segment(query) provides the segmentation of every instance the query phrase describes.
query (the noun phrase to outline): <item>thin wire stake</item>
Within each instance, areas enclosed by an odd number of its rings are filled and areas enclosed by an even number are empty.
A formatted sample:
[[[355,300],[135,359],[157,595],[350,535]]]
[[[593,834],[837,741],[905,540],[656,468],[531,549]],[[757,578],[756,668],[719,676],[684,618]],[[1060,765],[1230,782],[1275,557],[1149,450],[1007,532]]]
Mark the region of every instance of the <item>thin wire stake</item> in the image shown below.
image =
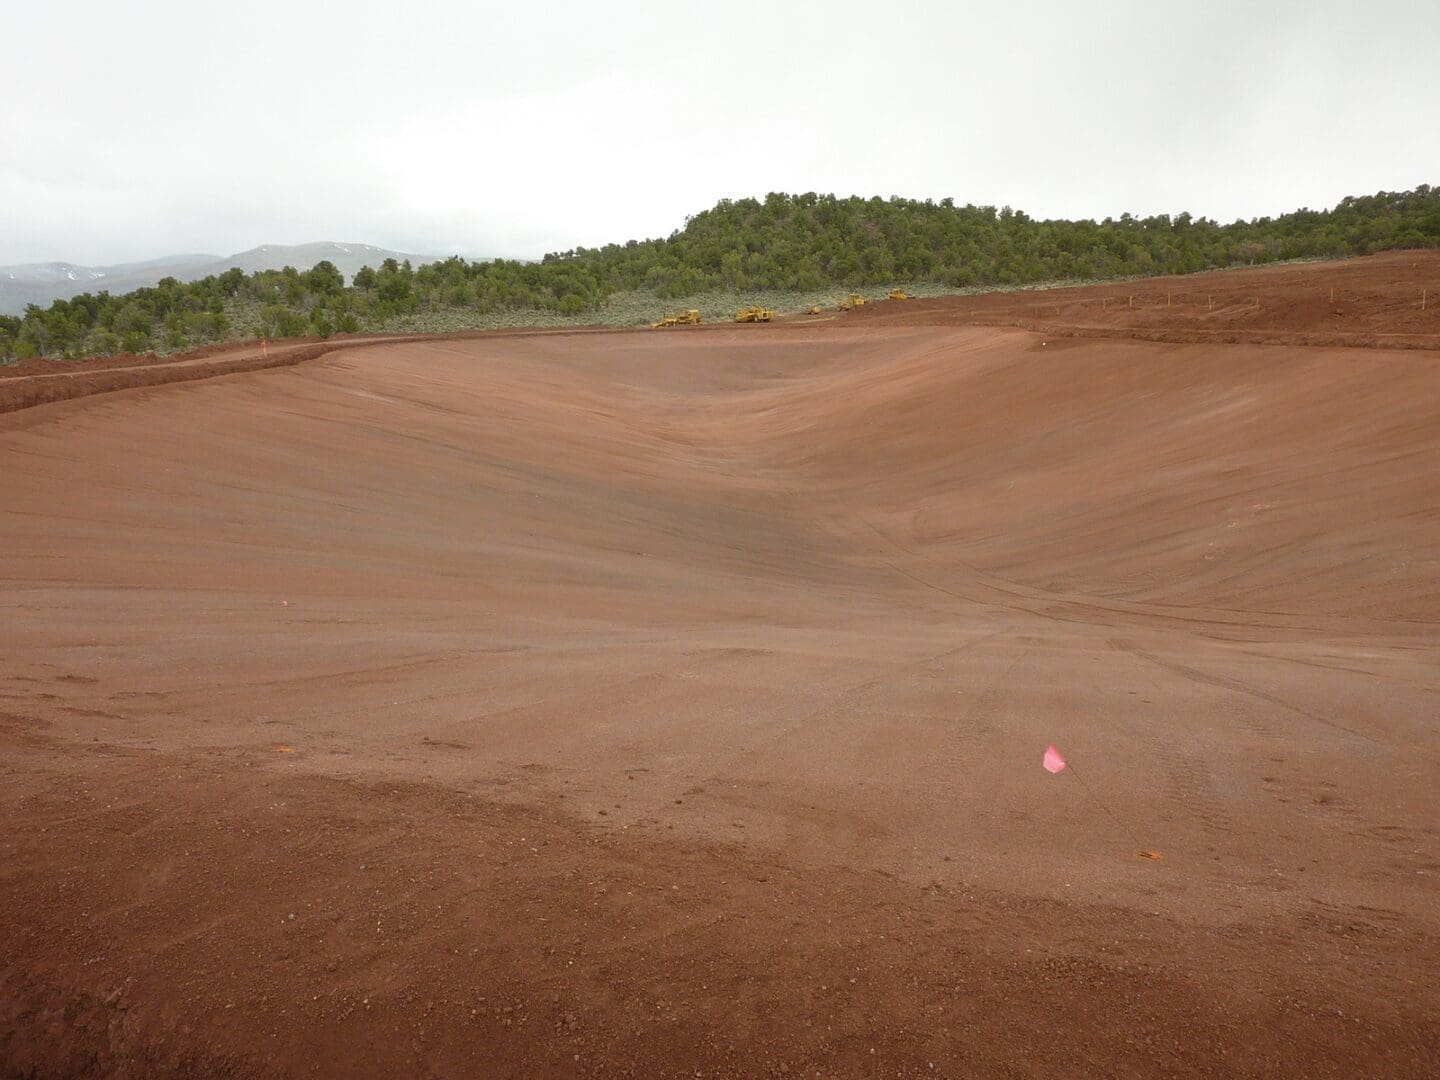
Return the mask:
[[[1143,845],[1128,825],[1118,818],[1102,800],[1098,797],[1079,773],[1075,769],[1072,763],[1067,761],[1066,764],[1069,770],[1082,785],[1093,801],[1102,808],[1109,817],[1127,834],[1141,854],[1150,857],[1151,853],[1145,850]]]

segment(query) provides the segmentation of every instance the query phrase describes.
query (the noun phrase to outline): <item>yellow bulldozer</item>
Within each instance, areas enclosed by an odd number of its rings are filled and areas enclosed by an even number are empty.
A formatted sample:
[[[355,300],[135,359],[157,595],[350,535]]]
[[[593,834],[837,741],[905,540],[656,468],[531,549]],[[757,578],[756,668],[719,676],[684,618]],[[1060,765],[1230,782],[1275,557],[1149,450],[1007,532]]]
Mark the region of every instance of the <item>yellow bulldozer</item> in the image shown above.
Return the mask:
[[[737,323],[756,322],[768,322],[773,319],[773,310],[758,305],[739,310],[734,318]]]
[[[651,328],[660,328],[698,324],[702,321],[699,309],[688,309],[678,314],[666,314],[658,321],[651,323]]]
[[[807,310],[806,314],[811,315],[818,315],[822,314],[822,307],[818,304],[811,304]]]
[[[896,287],[891,289],[887,295],[887,300],[907,300],[911,297],[900,287]]]
[[[840,311],[848,311],[865,305],[867,301],[863,295],[857,294],[852,294],[838,306]]]

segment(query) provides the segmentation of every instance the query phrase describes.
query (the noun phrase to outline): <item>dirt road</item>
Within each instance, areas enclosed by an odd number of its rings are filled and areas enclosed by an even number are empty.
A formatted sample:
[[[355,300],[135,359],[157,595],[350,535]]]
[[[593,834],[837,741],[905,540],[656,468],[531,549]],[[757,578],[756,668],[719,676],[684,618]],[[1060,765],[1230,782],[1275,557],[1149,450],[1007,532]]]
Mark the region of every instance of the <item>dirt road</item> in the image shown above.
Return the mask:
[[[1440,510],[1439,351],[1066,338],[952,317],[938,301],[849,320],[671,333],[537,334],[345,347],[296,365],[87,397],[0,415],[0,944],[0,1069],[24,1075],[1432,1075],[1440,1058],[1440,798]],[[1039,766],[1053,741],[1074,767],[1054,777]]]

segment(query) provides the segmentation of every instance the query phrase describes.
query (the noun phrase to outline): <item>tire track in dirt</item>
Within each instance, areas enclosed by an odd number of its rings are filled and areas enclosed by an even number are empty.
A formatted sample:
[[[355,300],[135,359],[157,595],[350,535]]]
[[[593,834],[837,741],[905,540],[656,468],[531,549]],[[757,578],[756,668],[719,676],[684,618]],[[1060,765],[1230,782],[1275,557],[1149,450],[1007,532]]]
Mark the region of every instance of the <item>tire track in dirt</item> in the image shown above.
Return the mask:
[[[1268,767],[1255,771],[1261,789],[1296,816],[1311,820],[1313,827],[1335,828],[1364,842],[1383,846],[1389,853],[1390,865],[1401,874],[1427,873],[1440,868],[1433,852],[1437,830],[1404,825],[1377,823],[1346,798],[1335,781],[1301,773],[1286,778],[1281,758],[1270,756]],[[1221,844],[1225,838],[1256,834],[1255,825],[1238,822],[1223,806],[1215,789],[1214,774],[1202,754],[1179,751],[1172,740],[1156,738],[1147,727],[1147,745],[1168,776],[1173,791],[1167,801],[1198,823]],[[1257,699],[1364,739],[1361,735],[1246,684],[1233,685],[1237,680],[1212,677],[1186,665],[1163,660],[1127,640],[1116,638],[1109,643],[1118,650],[1146,661],[1155,668],[1228,693],[1220,701],[1226,716],[1261,743],[1275,749],[1284,743],[1282,733],[1243,706],[1245,697]],[[1253,884],[1255,879],[1230,873],[1217,863],[1205,867],[1207,875],[1219,880],[1245,880]],[[1157,700],[1166,698],[1163,689],[1155,682]],[[1430,857],[1424,855],[1426,845],[1433,851]]]
[[[979,736],[993,729],[993,723],[985,718],[998,714],[998,704],[1005,692],[1013,687],[1012,677],[1021,664],[1028,660],[1040,644],[1040,640],[1032,635],[1020,635],[1015,639],[1021,650],[1005,668],[987,681],[976,695],[966,695],[963,702],[952,715],[940,718],[941,734],[938,744],[932,746],[913,776],[916,786],[931,800],[951,800],[958,779],[971,767],[970,754]],[[991,643],[1013,634],[1016,628],[1012,626],[977,640],[975,646]],[[935,661],[948,663],[961,653],[957,650]]]
[[[1124,639],[1113,639],[1118,649],[1130,652],[1165,670],[1197,683],[1218,688],[1255,699],[1292,713],[1330,730],[1341,732],[1363,742],[1374,743],[1373,739],[1354,729],[1269,692],[1227,676],[1209,673],[1179,662],[1166,660]],[[1247,712],[1237,712],[1236,715],[1242,725],[1253,734],[1268,738],[1274,738],[1274,731]]]
[[[1143,740],[1154,760],[1159,764],[1167,779],[1166,805],[1178,814],[1201,825],[1205,832],[1217,840],[1232,836],[1236,831],[1235,819],[1225,808],[1217,790],[1214,773],[1205,754],[1181,750],[1174,739],[1163,735],[1156,724],[1149,723],[1144,726]],[[1164,697],[1157,681],[1152,680],[1157,698],[1163,701]]]
[[[877,687],[897,681],[937,664],[941,664],[1010,632],[1006,629],[989,632],[969,639],[957,646],[896,665],[845,687],[814,709],[776,728],[755,744],[736,753],[701,782],[685,791],[682,796],[687,800],[703,794],[729,805],[745,805],[745,798],[730,795],[722,785],[735,782],[736,778],[752,778],[764,772],[763,763],[775,748],[807,729],[841,720],[850,709],[858,706],[865,694]],[[868,839],[878,838],[884,833],[879,827],[857,817],[852,823],[859,834]],[[787,806],[787,814],[804,818],[804,808]],[[828,826],[834,823],[821,814],[814,821]]]
[[[930,589],[973,604],[997,606],[1016,614],[1027,614],[1052,621],[1088,626],[1120,628],[1129,624],[1161,628],[1188,627],[1199,636],[1216,637],[1202,628],[1231,628],[1247,632],[1278,630],[1324,633],[1331,628],[1315,624],[1317,616],[1285,613],[1222,608],[1195,608],[1060,594],[993,576],[956,557],[954,564],[967,572],[970,582],[1005,599],[990,599],[964,594],[882,559],[885,565],[895,572]],[[939,570],[946,569],[937,559],[901,543],[859,512],[855,516],[892,548]],[[1387,619],[1374,621],[1374,632],[1383,633],[1395,623],[1432,624],[1414,620]],[[1335,620],[1335,627],[1355,633],[1356,619]],[[1215,611],[1217,615],[1183,614],[1197,611]],[[1219,617],[1226,614],[1241,616],[1233,619]]]

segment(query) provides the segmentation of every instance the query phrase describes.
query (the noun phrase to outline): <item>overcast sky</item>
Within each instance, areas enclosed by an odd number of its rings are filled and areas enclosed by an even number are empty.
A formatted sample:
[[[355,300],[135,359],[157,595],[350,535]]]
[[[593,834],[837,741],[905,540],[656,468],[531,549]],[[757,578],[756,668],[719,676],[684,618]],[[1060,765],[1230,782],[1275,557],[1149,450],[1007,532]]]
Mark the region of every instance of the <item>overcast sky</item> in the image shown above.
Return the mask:
[[[232,253],[263,243],[348,240],[425,253],[537,256],[546,251],[670,233],[719,198],[801,191],[929,197],[1016,207],[1043,218],[1189,211],[1224,220],[1334,204],[1341,196],[1440,183],[1440,3],[1430,0],[1187,2],[861,2],[739,4],[315,0],[0,0],[0,264],[58,259],[94,264],[143,259],[176,252]]]

